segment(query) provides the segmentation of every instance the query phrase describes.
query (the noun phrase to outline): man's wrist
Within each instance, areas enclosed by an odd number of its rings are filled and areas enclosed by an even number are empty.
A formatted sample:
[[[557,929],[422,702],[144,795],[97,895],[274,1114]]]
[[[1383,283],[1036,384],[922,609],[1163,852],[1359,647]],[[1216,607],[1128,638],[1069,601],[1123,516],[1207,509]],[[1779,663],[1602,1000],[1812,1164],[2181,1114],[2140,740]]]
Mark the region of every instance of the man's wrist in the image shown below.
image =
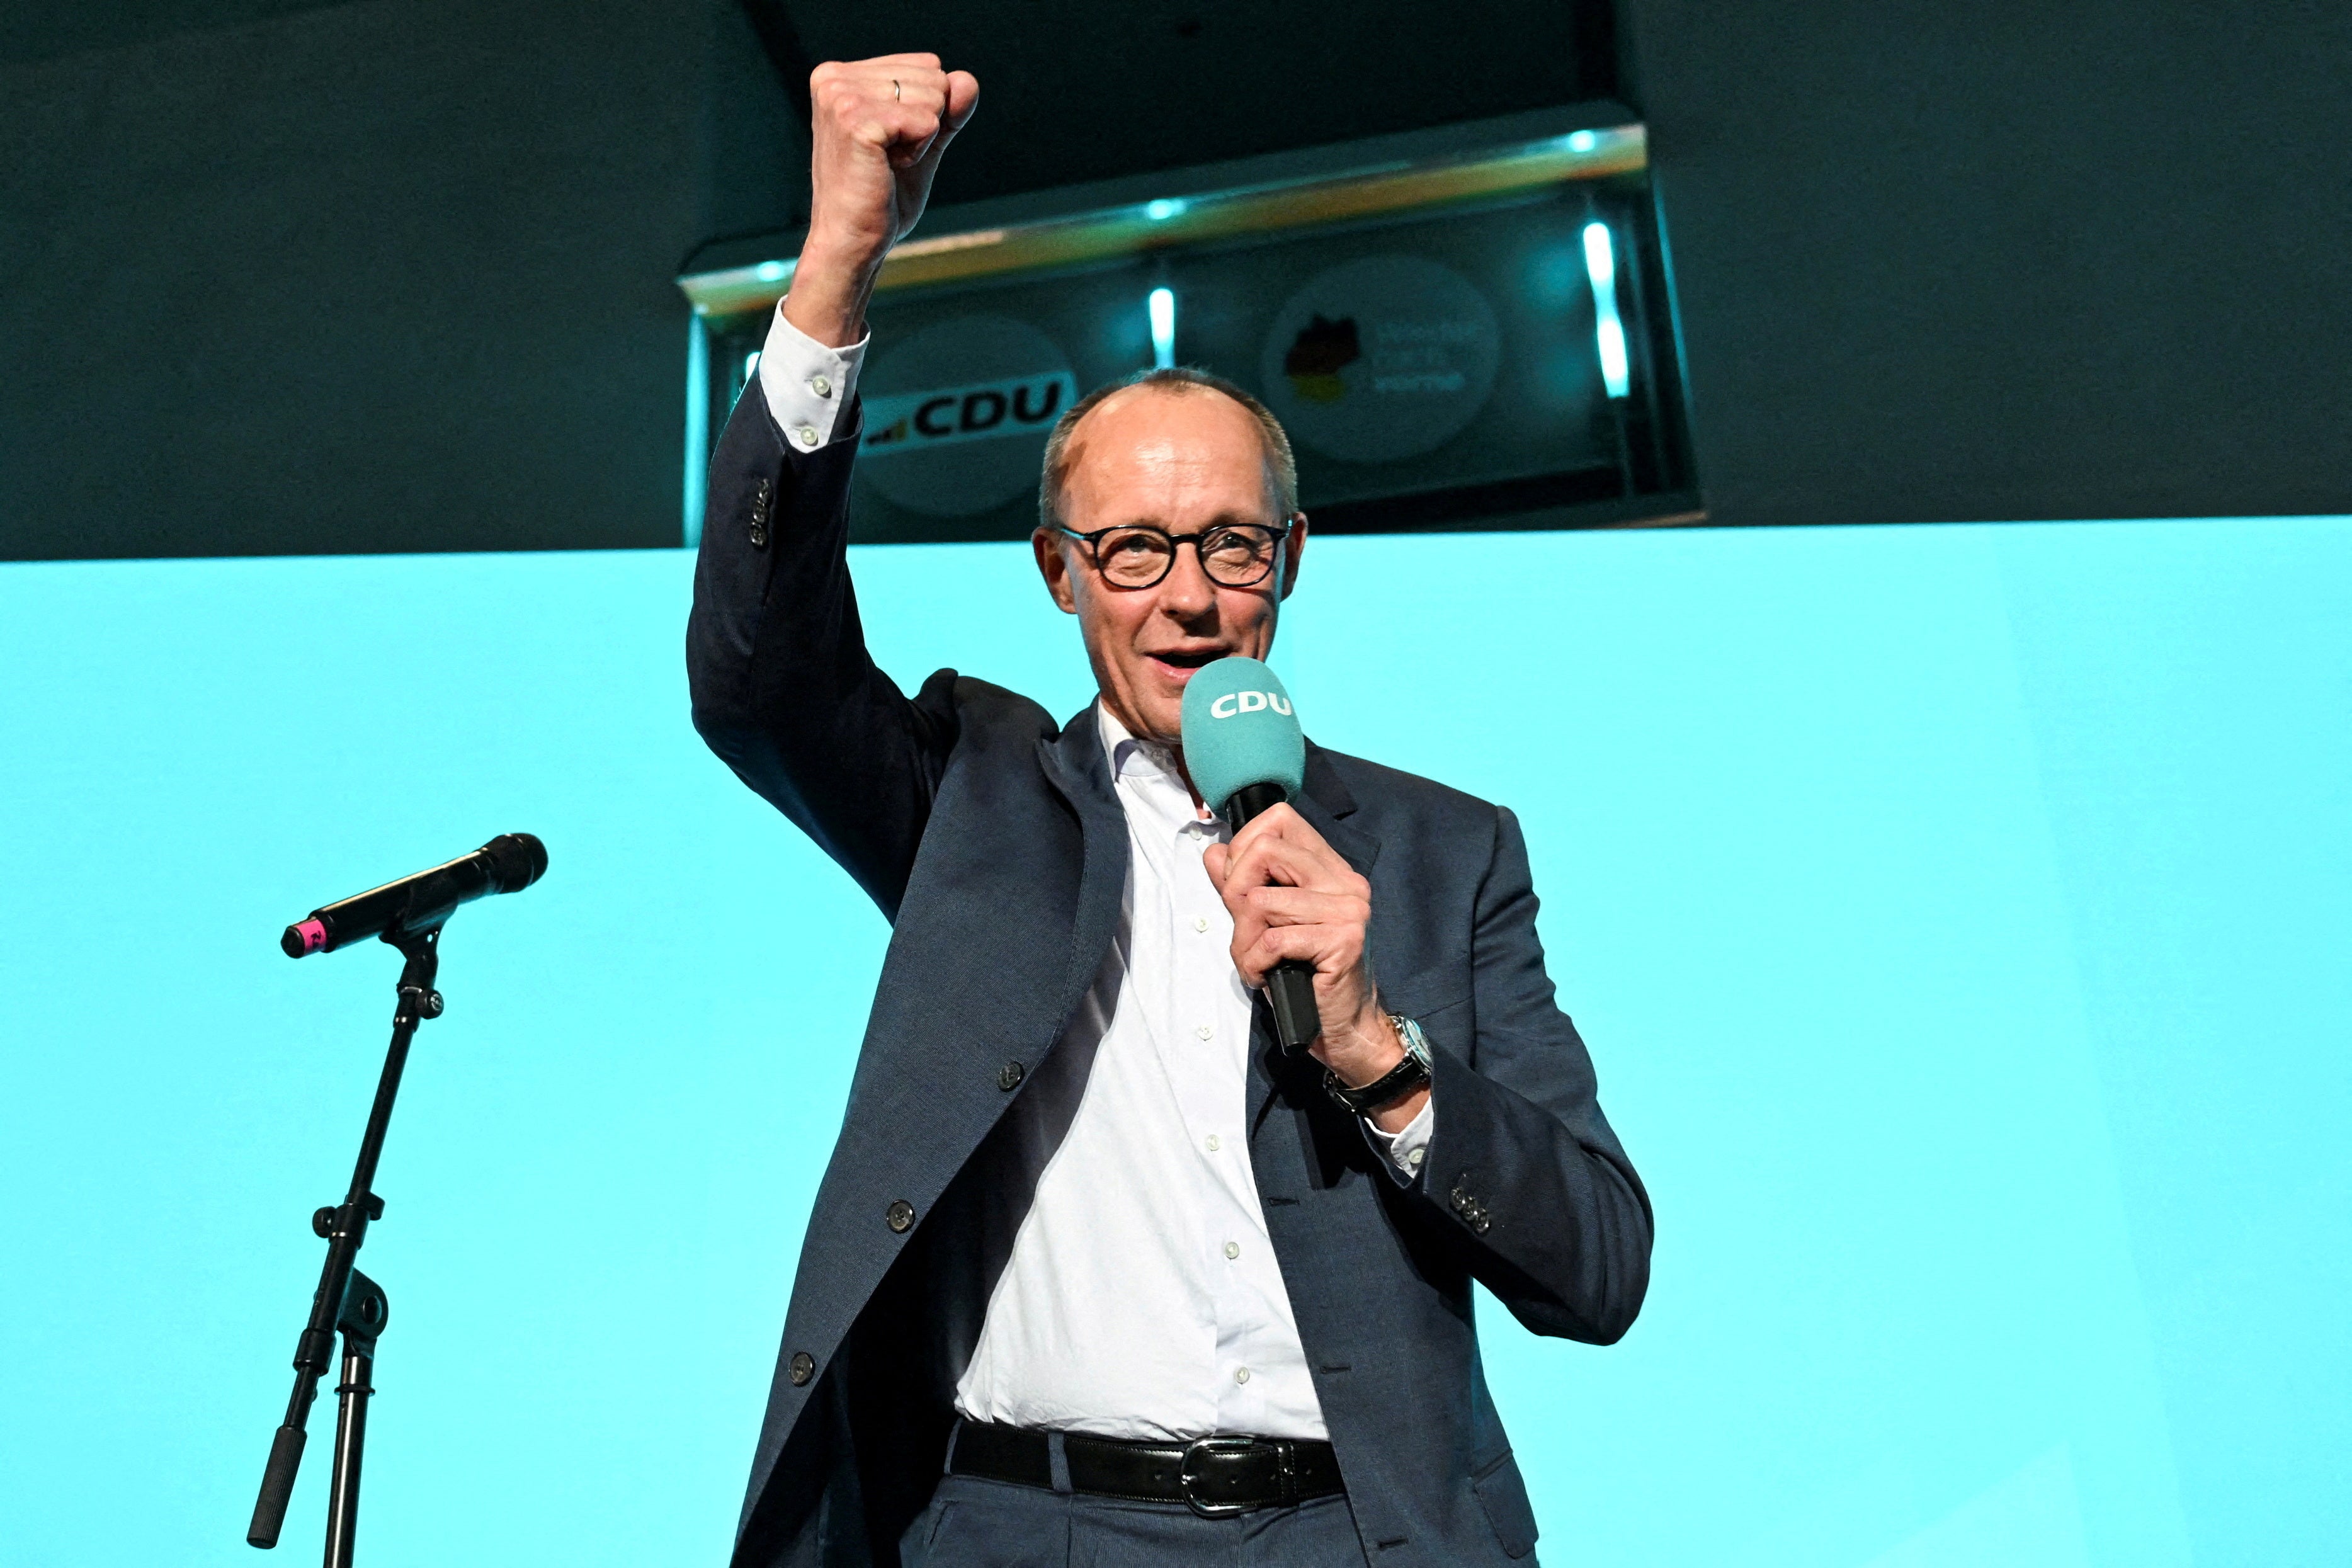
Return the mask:
[[[838,349],[855,344],[865,337],[864,317],[884,255],[874,255],[870,247],[842,244],[814,235],[802,249],[784,305],[784,314],[795,328],[824,346]]]
[[[1382,1133],[1392,1137],[1402,1132],[1417,1121],[1433,1100],[1432,1088],[1425,1082],[1408,1095],[1375,1111],[1367,1114],[1367,1119],[1372,1126]]]
[[[1383,1078],[1409,1053],[1389,1015],[1375,1004],[1370,1005],[1351,1029],[1348,1048],[1328,1053],[1337,1059],[1326,1063],[1343,1087],[1352,1089],[1361,1089]]]
[[[1351,1085],[1327,1065],[1325,1082],[1327,1093],[1347,1110],[1368,1118],[1383,1131],[1393,1132],[1405,1126],[1428,1100],[1432,1069],[1428,1047],[1416,1022],[1396,1016],[1385,1014],[1383,1019],[1401,1047],[1388,1070],[1367,1081]]]

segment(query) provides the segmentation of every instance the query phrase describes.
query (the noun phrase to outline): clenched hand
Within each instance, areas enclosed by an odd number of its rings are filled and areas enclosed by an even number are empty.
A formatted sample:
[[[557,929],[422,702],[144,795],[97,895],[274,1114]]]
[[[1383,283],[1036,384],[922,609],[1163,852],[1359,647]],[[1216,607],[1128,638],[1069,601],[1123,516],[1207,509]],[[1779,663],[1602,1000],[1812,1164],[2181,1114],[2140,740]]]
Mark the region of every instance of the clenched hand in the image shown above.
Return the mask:
[[[810,223],[784,312],[797,329],[830,347],[846,346],[864,336],[864,307],[888,249],[912,229],[924,209],[941,154],[977,107],[979,85],[971,72],[945,71],[936,54],[901,54],[849,63],[827,62],[812,73],[812,199]]]

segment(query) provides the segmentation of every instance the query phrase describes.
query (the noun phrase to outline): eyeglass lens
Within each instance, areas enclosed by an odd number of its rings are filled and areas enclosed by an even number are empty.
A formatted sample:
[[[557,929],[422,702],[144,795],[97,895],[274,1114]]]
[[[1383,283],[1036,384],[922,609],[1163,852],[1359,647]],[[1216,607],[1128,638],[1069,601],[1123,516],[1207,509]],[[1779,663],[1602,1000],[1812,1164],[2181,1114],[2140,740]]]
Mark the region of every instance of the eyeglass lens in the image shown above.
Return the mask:
[[[1271,569],[1279,537],[1274,531],[1255,526],[1238,525],[1211,529],[1198,537],[1197,546],[1204,572],[1213,581],[1223,586],[1248,587],[1264,579]],[[1150,586],[1171,571],[1177,544],[1169,534],[1157,529],[1140,527],[1113,531],[1101,537],[1096,545],[1098,566],[1108,579],[1121,586]]]

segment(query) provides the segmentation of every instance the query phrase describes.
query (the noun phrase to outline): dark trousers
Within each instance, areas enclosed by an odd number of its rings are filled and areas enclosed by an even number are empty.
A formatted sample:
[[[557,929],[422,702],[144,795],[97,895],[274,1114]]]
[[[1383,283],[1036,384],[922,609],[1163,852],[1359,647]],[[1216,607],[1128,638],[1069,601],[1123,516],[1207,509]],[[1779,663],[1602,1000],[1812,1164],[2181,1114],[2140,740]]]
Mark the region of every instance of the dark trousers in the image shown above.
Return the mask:
[[[900,1546],[904,1568],[1366,1568],[1367,1561],[1345,1496],[1330,1495],[1288,1508],[1269,1507],[1230,1518],[1202,1518],[1184,1504],[1136,1502],[949,1475],[943,1478],[929,1508],[909,1528]]]

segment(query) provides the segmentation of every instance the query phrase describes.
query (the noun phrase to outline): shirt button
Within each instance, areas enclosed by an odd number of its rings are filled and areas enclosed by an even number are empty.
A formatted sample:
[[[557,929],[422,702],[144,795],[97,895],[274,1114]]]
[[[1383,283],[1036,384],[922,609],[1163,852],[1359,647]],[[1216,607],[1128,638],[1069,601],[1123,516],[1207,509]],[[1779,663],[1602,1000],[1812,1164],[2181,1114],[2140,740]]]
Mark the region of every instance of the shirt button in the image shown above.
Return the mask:
[[[1206,932],[1209,929],[1209,922],[1205,917],[1197,917],[1193,923],[1196,932]]]
[[[1236,1368],[1234,1374],[1234,1380],[1237,1384],[1245,1384],[1250,1380],[1251,1373],[1246,1367]]]
[[[1224,1245],[1223,1251],[1224,1255],[1229,1260],[1237,1259],[1240,1253],[1240,1248],[1238,1243],[1230,1241]]]
[[[1426,1150],[1417,1148],[1411,1151],[1406,1157],[1407,1163],[1414,1168],[1418,1168],[1423,1164]]]
[[[1203,1025],[1196,1028],[1195,1033],[1197,1037],[1204,1041],[1211,1039],[1213,1034],[1213,1029],[1209,1026]]]
[[[813,426],[803,425],[796,427],[793,433],[795,437],[803,447],[813,448],[818,444],[818,434]]]
[[[832,394],[832,384],[828,377],[821,374],[813,376],[809,382],[810,388],[819,397],[830,397]]]
[[[1212,1133],[1205,1140],[1207,1150],[1212,1152],[1218,1152],[1221,1148],[1221,1141],[1218,1135]]]

